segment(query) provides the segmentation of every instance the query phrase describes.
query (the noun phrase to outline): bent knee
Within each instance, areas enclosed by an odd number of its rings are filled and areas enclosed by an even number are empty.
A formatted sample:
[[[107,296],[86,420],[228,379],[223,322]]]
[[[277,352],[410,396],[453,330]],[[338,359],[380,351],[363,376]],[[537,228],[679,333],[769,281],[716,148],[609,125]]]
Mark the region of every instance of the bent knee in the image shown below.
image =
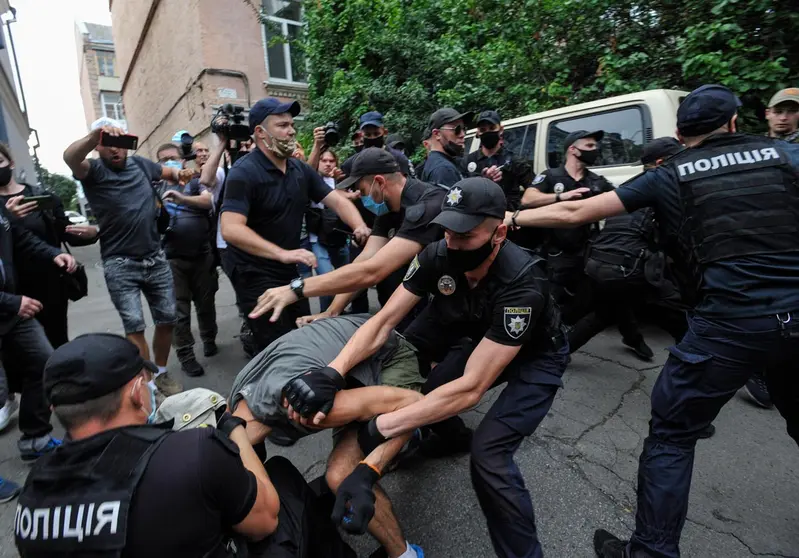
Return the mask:
[[[343,464],[330,464],[325,474],[326,482],[331,491],[336,492],[341,483],[351,474],[354,468]]]

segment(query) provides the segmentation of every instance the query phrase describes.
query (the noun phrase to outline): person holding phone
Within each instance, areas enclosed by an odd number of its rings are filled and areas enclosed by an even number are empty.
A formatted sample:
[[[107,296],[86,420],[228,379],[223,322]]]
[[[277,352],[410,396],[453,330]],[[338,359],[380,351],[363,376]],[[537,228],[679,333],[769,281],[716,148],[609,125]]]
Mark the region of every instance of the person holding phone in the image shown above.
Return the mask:
[[[137,144],[137,138],[126,134],[119,122],[103,117],[93,123],[89,134],[71,144],[64,152],[64,160],[82,185],[100,226],[99,238],[106,283],[111,299],[121,318],[127,338],[137,346],[145,359],[149,359],[149,349],[144,334],[146,326],[141,300],[142,293],[148,301],[155,325],[153,340],[154,363],[159,367],[154,380],[159,390],[168,396],[183,390],[169,375],[166,368],[176,316],[176,301],[171,271],[161,244],[157,221],[162,202],[151,183],[164,179],[184,184],[194,176],[196,170],[165,167],[138,156],[128,157],[128,148]],[[96,149],[100,159],[85,158]]]
[[[98,229],[91,225],[72,225],[65,215],[62,200],[55,194],[44,191],[41,187],[18,183],[13,176],[14,158],[7,145],[0,143],[0,200],[12,216],[25,228],[52,247],[58,248],[63,244],[82,246],[97,243]],[[67,317],[69,301],[60,270],[56,268],[42,269],[38,262],[26,254],[21,254],[16,266],[21,294],[41,302],[43,308],[35,317],[43,327],[50,343],[55,349],[68,341],[68,326]]]

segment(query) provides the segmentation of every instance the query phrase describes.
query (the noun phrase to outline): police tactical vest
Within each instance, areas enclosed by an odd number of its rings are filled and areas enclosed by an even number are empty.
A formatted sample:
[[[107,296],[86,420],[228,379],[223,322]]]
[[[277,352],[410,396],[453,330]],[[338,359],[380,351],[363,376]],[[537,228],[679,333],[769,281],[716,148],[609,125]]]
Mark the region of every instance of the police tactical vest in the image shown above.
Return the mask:
[[[58,557],[90,555],[94,557],[120,557],[126,543],[129,512],[133,495],[153,453],[170,433],[168,429],[145,426],[118,429],[95,436],[90,439],[67,443],[50,455],[40,458],[29,475],[19,499],[14,522],[15,542],[22,557]]]
[[[604,228],[593,241],[589,249],[585,270],[587,275],[600,282],[608,280],[634,280],[643,277],[644,268],[647,258],[654,250],[654,210],[648,208],[606,219]]]
[[[757,255],[799,252],[799,177],[780,146],[782,142],[768,138],[741,134],[726,134],[707,139],[701,146],[685,150],[669,162],[679,182],[682,221],[678,240],[682,254],[688,264],[687,270],[697,285],[701,284],[702,273],[716,262]]]

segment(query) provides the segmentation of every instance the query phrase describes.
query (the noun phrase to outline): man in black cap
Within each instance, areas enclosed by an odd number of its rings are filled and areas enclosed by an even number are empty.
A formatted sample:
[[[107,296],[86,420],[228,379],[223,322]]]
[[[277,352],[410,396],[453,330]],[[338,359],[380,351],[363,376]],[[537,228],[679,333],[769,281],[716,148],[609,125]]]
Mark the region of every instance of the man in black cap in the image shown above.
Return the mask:
[[[478,150],[471,153],[464,159],[464,169],[468,175],[482,175],[484,170],[490,171],[494,167],[502,169],[498,175],[500,184],[505,194],[507,202],[507,211],[513,212],[517,210],[521,202],[522,191],[532,184],[533,176],[533,170],[529,162],[523,160],[505,148],[503,135],[504,131],[499,114],[493,110],[488,110],[480,113],[477,120],[477,132],[476,137],[481,142]],[[494,173],[488,177],[493,179]]]
[[[404,282],[384,308],[360,327],[339,355],[328,365],[343,376],[382,347],[387,335],[419,301],[433,295],[432,301],[403,334],[427,360],[444,363],[454,357],[449,350],[460,339],[469,339],[468,347],[461,345],[454,356],[459,366],[443,366],[445,373],[435,379],[438,383],[423,399],[404,408],[375,417],[359,431],[359,442],[366,455],[388,439],[473,408],[493,385],[508,382],[475,432],[471,452],[471,475],[496,554],[502,557],[542,557],[533,515],[532,501],[512,456],[524,438],[532,434],[545,417],[560,386],[568,351],[541,259],[505,240],[507,228],[503,223],[506,201],[500,186],[486,178],[476,177],[457,182],[449,192],[441,212],[433,221],[445,229],[445,238],[428,246],[410,264]],[[339,494],[333,518],[370,514],[370,499],[362,496],[371,489],[368,471],[357,470],[344,482],[359,489],[349,491],[350,502]],[[306,401],[300,397],[292,403],[294,409],[301,409]]]
[[[593,196],[605,192],[613,191],[614,187],[607,179],[588,170],[589,166],[599,164],[599,143],[604,136],[604,131],[579,131],[571,132],[564,141],[565,162],[555,169],[548,169],[536,176],[531,185],[525,191],[521,201],[524,207],[536,207]],[[588,295],[587,281],[583,272],[585,250],[589,242],[598,232],[598,223],[591,223],[573,230],[548,230],[541,253],[547,259],[553,295],[563,310],[564,323],[572,325],[585,308]]]
[[[387,136],[386,141],[386,145],[391,148],[402,152],[407,155],[405,142],[401,135],[396,133],[392,133]]]
[[[297,102],[283,103],[273,97],[259,100],[249,111],[249,125],[257,147],[249,155],[238,160],[228,174],[221,214],[222,235],[228,246],[225,256],[240,311],[248,315],[256,304],[258,298],[266,289],[292,282],[296,291],[302,292],[302,280],[297,269],[297,263],[316,268],[316,260],[312,252],[300,248],[302,218],[309,201],[320,202],[337,213],[351,229],[359,242],[365,242],[370,232],[352,203],[335,190],[331,190],[314,169],[292,156],[296,148],[293,117],[299,114],[300,106]],[[295,319],[310,312],[307,301],[302,302],[277,321],[251,319],[250,324],[258,351],[262,350],[274,340],[295,327]]]
[[[523,226],[571,227],[652,206],[666,251],[674,262],[684,299],[692,305],[687,333],[671,352],[652,391],[652,416],[639,467],[637,526],[629,544],[600,529],[594,537],[598,556],[678,558],[680,533],[686,518],[696,439],[754,372],[763,372],[776,406],[786,420],[789,435],[799,443],[799,387],[795,373],[799,347],[799,290],[795,285],[799,270],[799,146],[774,139],[737,133],[738,98],[727,87],[706,84],[685,97],[677,112],[677,132],[686,149],[656,169],[644,173],[615,190],[589,199],[522,211],[515,220]]]
[[[226,414],[215,428],[203,428],[171,433],[171,424],[151,425],[155,412],[154,364],[143,359],[135,345],[123,338],[112,334],[88,334],[77,338],[57,349],[47,363],[44,375],[45,392],[53,410],[68,432],[68,441],[34,465],[20,496],[14,537],[22,557],[123,554],[131,557],[162,556],[228,556],[224,548],[229,534],[237,533],[253,540],[262,539],[277,529],[280,504],[277,492],[249,442],[243,421]]]
[[[421,176],[421,181],[433,184],[438,184],[449,187],[464,178],[459,165],[459,158],[464,155],[465,137],[466,132],[472,121],[473,112],[460,113],[453,108],[445,107],[434,112],[429,119],[427,129],[429,137],[430,152],[424,166],[424,170]]]

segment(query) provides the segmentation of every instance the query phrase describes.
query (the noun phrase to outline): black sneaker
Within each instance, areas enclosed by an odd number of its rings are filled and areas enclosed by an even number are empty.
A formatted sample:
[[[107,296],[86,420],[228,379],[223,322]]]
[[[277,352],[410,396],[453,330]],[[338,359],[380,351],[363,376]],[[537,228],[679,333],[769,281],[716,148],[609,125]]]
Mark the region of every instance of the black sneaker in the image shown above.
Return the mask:
[[[597,529],[594,534],[594,549],[598,558],[626,558],[626,551],[627,541],[623,541],[614,535],[603,529]]]
[[[623,343],[628,347],[632,349],[635,354],[641,359],[645,361],[649,361],[653,360],[654,354],[652,350],[646,343],[643,339],[637,342],[630,342],[627,340],[623,339]]]
[[[205,357],[211,357],[216,355],[219,351],[216,343],[212,341],[213,342],[208,342],[203,344],[203,353]]]
[[[764,376],[756,372],[747,382],[744,387],[744,391],[750,400],[760,407],[768,409],[772,408],[773,405]]]
[[[202,366],[198,363],[196,359],[192,358],[181,362],[181,368],[185,374],[191,377],[198,377],[204,375],[205,372]]]
[[[707,439],[711,437],[715,434],[716,430],[716,427],[712,424],[711,424],[699,433],[699,439]]]

